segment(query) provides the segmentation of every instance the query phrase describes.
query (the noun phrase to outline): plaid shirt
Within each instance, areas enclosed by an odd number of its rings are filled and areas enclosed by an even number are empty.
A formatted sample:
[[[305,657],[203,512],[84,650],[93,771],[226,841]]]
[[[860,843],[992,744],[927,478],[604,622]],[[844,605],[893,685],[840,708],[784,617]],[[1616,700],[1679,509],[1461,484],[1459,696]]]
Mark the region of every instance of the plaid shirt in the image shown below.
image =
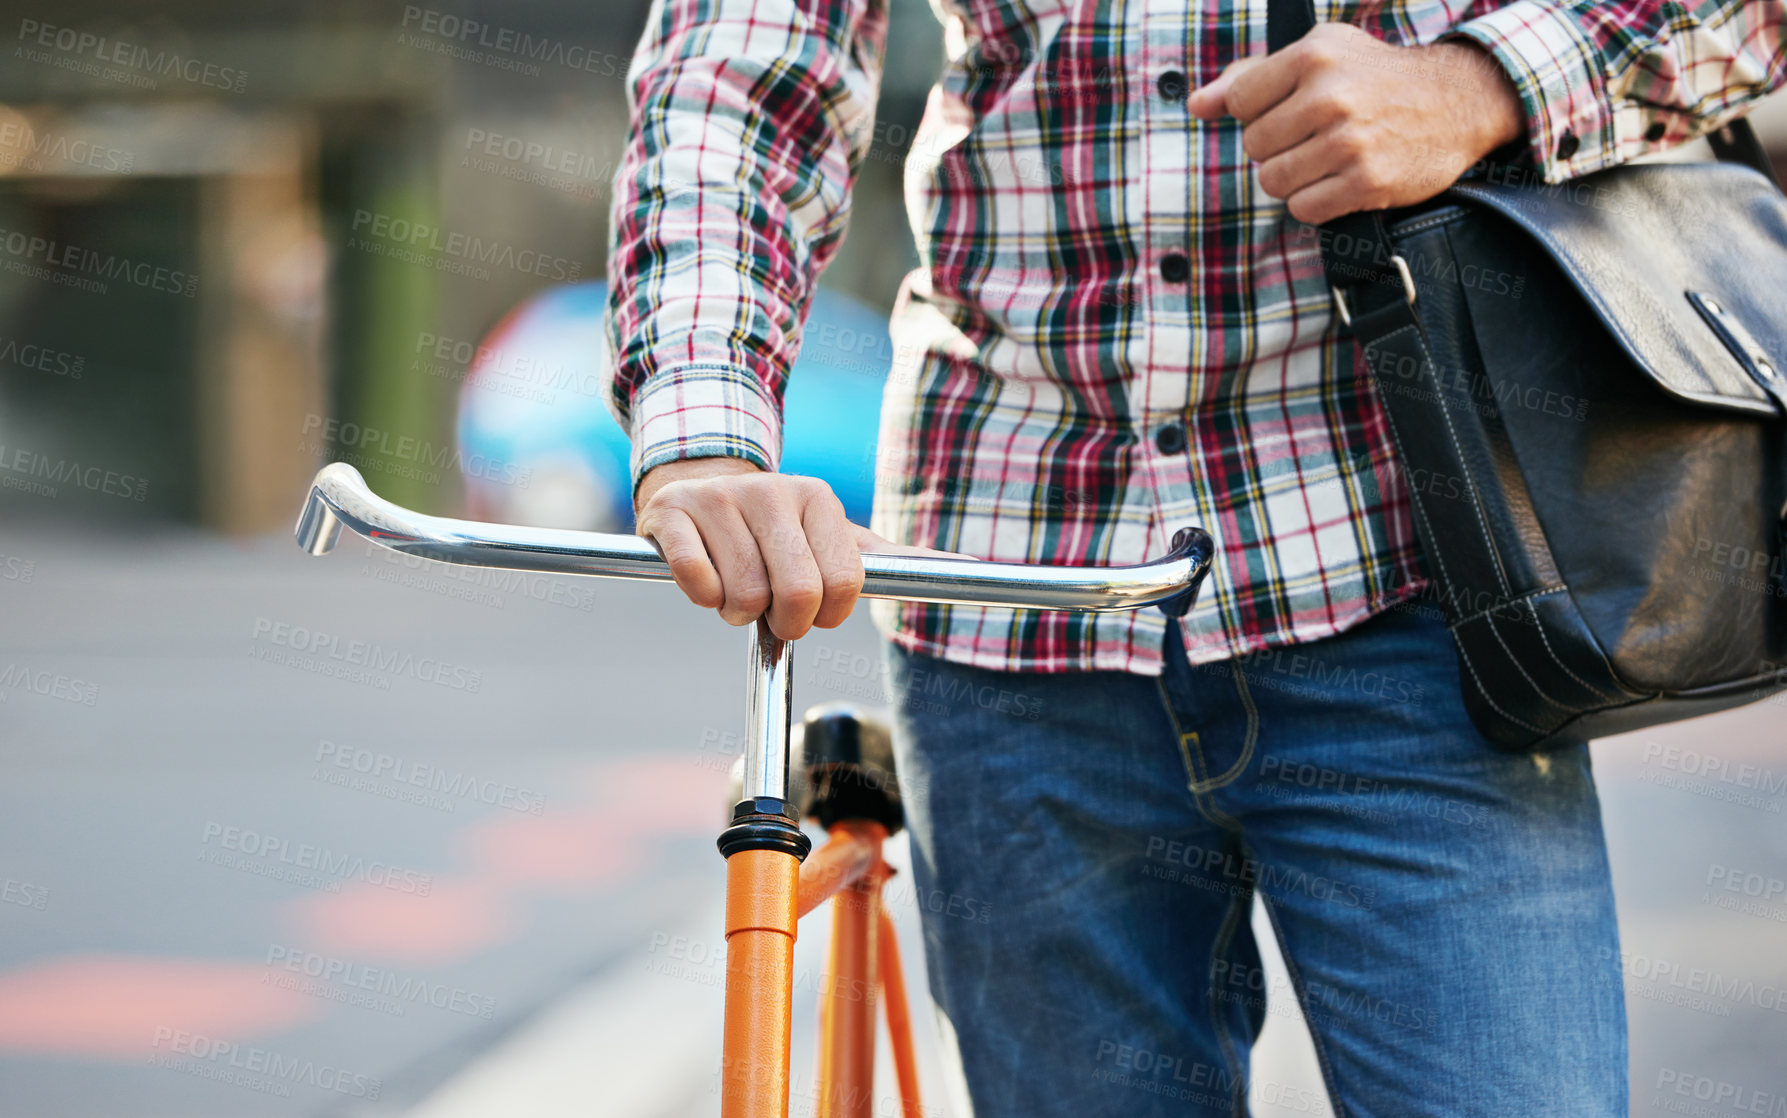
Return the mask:
[[[909,210],[923,263],[902,288],[881,423],[875,525],[885,536],[995,560],[1085,565],[1134,564],[1160,554],[1179,525],[1202,524],[1219,544],[1210,584],[1184,629],[1195,662],[1331,635],[1422,589],[1403,478],[1394,465],[1383,411],[1349,341],[1337,337],[1315,238],[1260,189],[1234,120],[1205,125],[1186,113],[1184,94],[1265,45],[1266,0],[934,0],[945,14],[949,58],[905,167]],[[885,21],[884,0],[660,0],[630,74],[634,137],[615,184],[611,262],[612,405],[634,439],[633,477],[673,459],[729,454],[777,468],[781,397],[814,281],[843,236],[851,179],[869,149]],[[1389,43],[1414,44],[1465,35],[1485,46],[1513,77],[1525,104],[1533,170],[1552,183],[1683,141],[1724,121],[1782,79],[1783,1],[1372,0],[1317,4],[1318,19],[1350,21]],[[993,669],[1159,671],[1165,619],[1158,611],[1096,616],[876,602],[876,620],[905,647]]]

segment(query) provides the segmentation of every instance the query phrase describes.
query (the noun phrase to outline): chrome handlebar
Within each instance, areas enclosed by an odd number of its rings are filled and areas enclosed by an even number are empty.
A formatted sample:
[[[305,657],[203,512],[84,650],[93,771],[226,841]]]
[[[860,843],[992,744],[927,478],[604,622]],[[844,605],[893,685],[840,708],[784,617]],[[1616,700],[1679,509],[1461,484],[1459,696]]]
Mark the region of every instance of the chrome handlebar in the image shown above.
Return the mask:
[[[673,581],[668,565],[651,542],[636,536],[491,524],[420,514],[375,496],[354,467],[338,462],[323,467],[316,475],[296,528],[297,542],[314,556],[332,551],[344,527],[382,547],[445,563],[555,574],[570,574],[662,582]],[[1182,616],[1192,605],[1213,554],[1212,540],[1202,529],[1180,528],[1167,556],[1140,565],[1121,567],[1072,567],[865,553],[863,597],[954,604],[1087,612],[1125,611],[1157,604],[1170,616]]]
[[[482,523],[420,514],[375,496],[352,465],[333,463],[318,471],[295,530],[299,544],[315,556],[332,551],[344,527],[384,548],[445,563],[555,574],[573,574],[648,581],[673,581],[669,568],[652,543],[640,537]],[[1200,528],[1186,527],[1175,533],[1169,554],[1152,562],[1126,567],[1090,568],[864,553],[864,596],[938,603],[1088,612],[1133,610],[1156,604],[1171,617],[1189,611],[1214,553],[1210,536]],[[788,801],[792,675],[789,648],[761,619],[751,629],[742,800],[727,835],[744,835],[734,843],[722,835],[721,849],[729,855],[737,843],[786,843],[803,857],[806,849]]]

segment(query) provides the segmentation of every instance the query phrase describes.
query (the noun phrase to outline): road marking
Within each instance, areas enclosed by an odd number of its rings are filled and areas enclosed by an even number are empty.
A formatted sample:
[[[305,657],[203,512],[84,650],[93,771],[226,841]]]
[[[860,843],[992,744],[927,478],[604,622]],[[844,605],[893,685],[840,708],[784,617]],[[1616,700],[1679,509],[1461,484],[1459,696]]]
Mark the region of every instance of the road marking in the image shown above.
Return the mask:
[[[437,1088],[408,1114],[408,1118],[487,1118],[495,1114],[524,1114],[532,1118],[585,1118],[592,1113],[623,1114],[633,1118],[681,1118],[716,1108],[707,1102],[718,1063],[723,1011],[723,987],[662,972],[664,954],[647,949],[627,957],[520,1029]],[[692,923],[717,939],[723,921],[717,904],[700,912]]]

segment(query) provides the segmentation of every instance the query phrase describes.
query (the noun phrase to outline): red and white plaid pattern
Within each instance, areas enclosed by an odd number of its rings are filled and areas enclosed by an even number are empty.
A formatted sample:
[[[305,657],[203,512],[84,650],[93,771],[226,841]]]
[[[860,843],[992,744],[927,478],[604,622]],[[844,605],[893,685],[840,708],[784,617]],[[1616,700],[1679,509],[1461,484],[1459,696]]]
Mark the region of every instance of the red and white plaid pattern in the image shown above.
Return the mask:
[[[1421,590],[1417,554],[1381,408],[1349,342],[1337,339],[1315,239],[1260,189],[1235,123],[1192,120],[1164,74],[1201,86],[1234,59],[1265,50],[1266,0],[944,0],[951,55],[907,164],[908,202],[923,264],[905,283],[893,325],[897,350],[882,410],[875,528],[889,537],[999,560],[1094,565],[1139,563],[1162,552],[1178,526],[1202,524],[1219,543],[1209,589],[1184,626],[1190,656],[1200,662],[1331,635]],[[673,459],[733,454],[774,470],[779,457],[780,399],[813,283],[843,234],[851,177],[868,150],[885,20],[882,0],[661,0],[630,74],[634,138],[616,182],[610,264],[614,407],[634,436],[634,476]],[[1409,45],[1462,34],[1484,44],[1514,77],[1528,110],[1532,163],[1554,182],[1714,128],[1783,79],[1783,0],[1553,4],[1539,0],[1379,0],[1317,5],[1319,18],[1352,22],[1384,40]],[[1159,671],[1165,620],[1158,612],[1093,616],[877,602],[876,619],[905,647],[994,669]]]

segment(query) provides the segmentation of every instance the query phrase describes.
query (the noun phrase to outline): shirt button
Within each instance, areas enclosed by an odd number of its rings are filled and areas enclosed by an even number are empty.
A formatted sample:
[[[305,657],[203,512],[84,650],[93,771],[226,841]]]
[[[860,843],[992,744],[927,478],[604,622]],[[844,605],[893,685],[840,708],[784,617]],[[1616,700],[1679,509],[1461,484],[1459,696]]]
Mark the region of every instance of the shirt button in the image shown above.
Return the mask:
[[[1161,98],[1170,102],[1179,102],[1184,100],[1188,92],[1188,80],[1184,72],[1170,70],[1161,74],[1157,80],[1157,90]]]
[[[1645,141],[1653,143],[1661,141],[1667,133],[1667,125],[1661,121],[1655,121],[1649,125],[1644,135]]]
[[[1161,278],[1169,283],[1178,284],[1186,282],[1190,275],[1190,262],[1187,256],[1181,253],[1169,253],[1162,258],[1159,265]]]
[[[1155,438],[1155,444],[1161,453],[1169,455],[1177,454],[1185,450],[1187,443],[1186,432],[1180,423],[1170,423],[1158,429]]]
[[[1580,140],[1573,131],[1566,129],[1560,136],[1556,150],[1556,158],[1560,161],[1569,161],[1578,150],[1580,146]]]

